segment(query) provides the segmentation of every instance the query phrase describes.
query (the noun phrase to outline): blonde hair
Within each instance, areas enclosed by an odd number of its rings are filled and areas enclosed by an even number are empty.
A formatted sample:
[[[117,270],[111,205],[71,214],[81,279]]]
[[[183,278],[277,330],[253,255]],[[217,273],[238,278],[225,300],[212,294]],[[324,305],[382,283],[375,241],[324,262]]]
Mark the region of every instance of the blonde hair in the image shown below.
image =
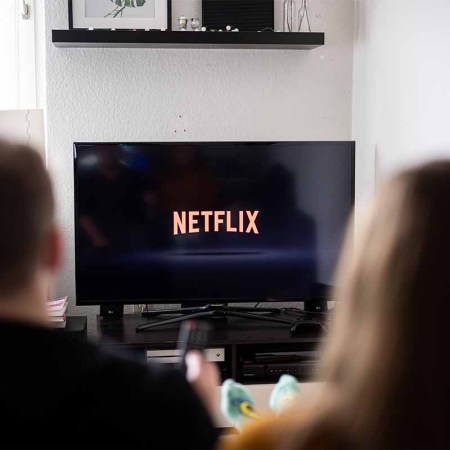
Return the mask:
[[[450,161],[433,163],[404,172],[385,185],[378,194],[355,243],[350,232],[340,261],[334,298],[338,301],[335,321],[327,340],[319,380],[327,382],[307,424],[299,427],[289,440],[288,446],[292,448],[318,448],[323,444],[330,448],[450,448],[450,366],[447,362],[447,347],[450,337]]]

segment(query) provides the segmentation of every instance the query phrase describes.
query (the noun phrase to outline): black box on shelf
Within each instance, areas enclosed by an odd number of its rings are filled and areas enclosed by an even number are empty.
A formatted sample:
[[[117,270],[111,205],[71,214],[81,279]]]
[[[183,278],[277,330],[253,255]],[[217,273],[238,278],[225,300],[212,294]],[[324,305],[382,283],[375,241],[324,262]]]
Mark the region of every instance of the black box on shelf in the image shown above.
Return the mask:
[[[202,0],[203,16],[202,25],[210,29],[222,29],[225,31],[226,26],[229,25],[242,31],[261,31],[267,28],[274,29],[274,0]]]

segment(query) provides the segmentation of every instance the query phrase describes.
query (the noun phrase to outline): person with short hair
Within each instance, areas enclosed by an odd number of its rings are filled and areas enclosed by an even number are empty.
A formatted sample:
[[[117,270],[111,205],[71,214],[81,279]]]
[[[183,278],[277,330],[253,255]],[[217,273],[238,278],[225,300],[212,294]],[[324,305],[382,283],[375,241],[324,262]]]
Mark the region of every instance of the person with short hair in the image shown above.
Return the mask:
[[[74,339],[64,333],[58,333],[48,327],[46,300],[62,261],[62,239],[54,217],[55,207],[50,178],[39,155],[28,147],[0,141],[0,411],[0,447],[5,448],[194,448],[214,448],[217,434],[208,413],[211,408],[211,398],[207,396],[218,382],[217,368],[195,353],[187,354],[187,364],[189,383],[181,372],[152,365],[145,365],[125,357],[100,352],[95,346]]]

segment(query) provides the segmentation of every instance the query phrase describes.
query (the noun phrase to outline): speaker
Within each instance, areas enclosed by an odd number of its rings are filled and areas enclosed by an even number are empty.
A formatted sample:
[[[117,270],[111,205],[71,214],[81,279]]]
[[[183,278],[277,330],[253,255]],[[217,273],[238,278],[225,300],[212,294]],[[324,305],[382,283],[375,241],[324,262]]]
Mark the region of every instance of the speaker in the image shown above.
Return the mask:
[[[100,307],[100,316],[101,316],[105,318],[112,318],[123,317],[124,308],[122,304],[101,304]]]
[[[260,31],[266,28],[274,28],[274,0],[202,0],[203,16],[202,25],[208,28],[221,29],[225,30],[225,26],[230,25],[237,28],[241,31]]]

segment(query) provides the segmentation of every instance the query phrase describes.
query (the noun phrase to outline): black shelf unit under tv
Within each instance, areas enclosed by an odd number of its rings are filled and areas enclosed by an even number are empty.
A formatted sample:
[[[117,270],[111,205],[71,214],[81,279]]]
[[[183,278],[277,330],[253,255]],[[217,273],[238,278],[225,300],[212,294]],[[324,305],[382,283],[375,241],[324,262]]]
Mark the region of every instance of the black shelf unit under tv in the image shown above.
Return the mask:
[[[54,29],[52,33],[52,42],[57,47],[88,48],[170,48],[227,49],[277,49],[310,50],[325,44],[325,33],[298,33],[272,32],[197,32],[126,30],[89,30],[81,29],[59,30]]]
[[[305,329],[302,333],[292,336],[289,331],[289,327],[274,323],[249,321],[244,318],[231,317],[225,320],[210,320],[211,332],[206,348],[217,350],[225,357],[218,364],[223,379],[232,378],[239,382],[246,384],[263,384],[276,382],[282,374],[289,373],[304,381],[311,381],[311,376],[315,374],[319,348],[326,339],[326,335]],[[131,354],[142,362],[150,361],[147,351],[175,350],[178,346],[179,324],[172,324],[144,333],[137,333],[135,328],[148,320],[136,314],[129,314],[119,318],[107,318],[97,317],[97,328],[98,344],[101,348],[115,352],[120,351]],[[291,367],[289,361],[276,361],[277,357],[283,356],[284,352],[304,354],[309,353],[313,358],[308,365],[303,364],[303,369]],[[263,352],[272,353],[275,357],[273,362],[262,362],[252,361],[254,355]],[[265,374],[258,374],[253,371],[256,365],[266,365]],[[295,320],[295,316],[284,313],[280,316]]]

